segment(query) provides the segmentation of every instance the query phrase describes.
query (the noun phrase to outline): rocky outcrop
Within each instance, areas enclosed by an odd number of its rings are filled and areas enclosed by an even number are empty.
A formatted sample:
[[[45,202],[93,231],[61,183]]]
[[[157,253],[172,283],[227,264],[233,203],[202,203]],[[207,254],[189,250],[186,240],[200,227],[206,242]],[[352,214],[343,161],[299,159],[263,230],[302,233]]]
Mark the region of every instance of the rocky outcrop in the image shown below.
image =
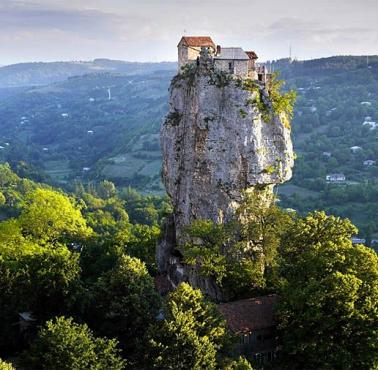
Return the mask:
[[[175,239],[169,242],[165,240],[158,249],[160,256],[168,256],[179,245],[184,242],[183,228],[196,219],[209,219],[220,224],[232,218],[245,190],[257,188],[271,188],[275,185],[290,179],[293,162],[293,152],[289,129],[286,118],[278,114],[268,121],[264,121],[255,101],[257,92],[252,92],[244,88],[243,81],[215,71],[209,62],[202,59],[200,67],[192,66],[174,78],[170,88],[170,110],[161,129],[161,144],[163,156],[162,178],[168,194],[172,201],[174,209],[174,218],[170,226]],[[178,254],[173,263],[169,263],[169,257],[164,257],[158,265],[166,271],[179,266],[183,279],[196,281],[192,271],[182,271]],[[194,285],[209,285],[197,281]],[[268,99],[267,95],[263,92],[263,98]]]

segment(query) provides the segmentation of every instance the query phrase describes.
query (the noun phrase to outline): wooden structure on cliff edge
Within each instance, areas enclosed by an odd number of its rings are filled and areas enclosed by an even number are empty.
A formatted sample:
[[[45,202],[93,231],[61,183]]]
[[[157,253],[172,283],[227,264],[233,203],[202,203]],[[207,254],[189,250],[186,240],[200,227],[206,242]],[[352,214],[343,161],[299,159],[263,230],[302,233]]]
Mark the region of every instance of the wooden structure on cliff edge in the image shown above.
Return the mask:
[[[179,70],[188,63],[196,63],[200,57],[201,49],[206,48],[213,61],[215,67],[219,70],[244,78],[251,78],[266,83],[270,76],[265,66],[257,66],[256,61],[258,58],[257,54],[253,51],[245,51],[240,47],[221,47],[220,45],[216,45],[210,36],[183,36],[178,45],[178,64]]]

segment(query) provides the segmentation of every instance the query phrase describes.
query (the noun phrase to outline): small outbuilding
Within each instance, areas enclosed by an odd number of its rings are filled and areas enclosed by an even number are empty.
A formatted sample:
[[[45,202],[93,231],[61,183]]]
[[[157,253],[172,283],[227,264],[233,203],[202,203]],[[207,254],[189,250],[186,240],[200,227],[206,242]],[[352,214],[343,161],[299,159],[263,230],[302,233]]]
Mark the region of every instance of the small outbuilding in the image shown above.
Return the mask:
[[[274,312],[274,308],[278,301],[279,297],[274,294],[265,296],[240,300],[221,304],[218,305],[218,309],[225,319],[230,330],[239,337],[239,342],[236,349],[237,354],[252,356],[258,362],[262,364],[273,360],[277,356],[278,348],[276,337],[276,322]]]
[[[346,181],[346,176],[342,173],[333,173],[335,174],[330,174],[326,175],[326,180],[327,182],[336,183],[342,183]]]

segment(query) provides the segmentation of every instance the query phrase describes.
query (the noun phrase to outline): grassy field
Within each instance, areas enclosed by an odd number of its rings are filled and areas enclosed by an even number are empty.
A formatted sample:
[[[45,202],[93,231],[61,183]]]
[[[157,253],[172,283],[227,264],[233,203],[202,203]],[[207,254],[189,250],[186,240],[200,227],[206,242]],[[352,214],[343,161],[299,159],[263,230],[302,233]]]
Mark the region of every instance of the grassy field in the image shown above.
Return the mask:
[[[309,197],[315,198],[319,197],[319,193],[314,191],[310,190],[291,184],[284,184],[276,187],[276,192],[278,197],[281,195],[292,196],[290,195],[296,194],[304,198],[311,198]]]
[[[52,179],[53,180],[59,182],[66,182],[69,176],[72,172],[69,165],[69,161],[62,160],[58,160],[56,161],[46,161],[45,164],[45,171]]]

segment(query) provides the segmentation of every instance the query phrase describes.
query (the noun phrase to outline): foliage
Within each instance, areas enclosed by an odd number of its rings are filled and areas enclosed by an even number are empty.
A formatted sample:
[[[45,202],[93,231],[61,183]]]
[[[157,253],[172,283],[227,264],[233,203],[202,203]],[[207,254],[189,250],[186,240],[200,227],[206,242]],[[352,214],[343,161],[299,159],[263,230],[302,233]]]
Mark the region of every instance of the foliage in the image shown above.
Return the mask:
[[[149,334],[150,340],[149,342],[150,346],[149,361],[152,361],[152,368],[161,369],[170,369],[174,370],[183,369],[215,369],[217,366],[217,353],[223,346],[226,340],[225,322],[220,317],[214,305],[204,300],[201,292],[192,288],[187,283],[182,283],[174,292],[170,294],[164,311],[164,319],[159,323],[151,327]]]
[[[222,367],[222,370],[253,370],[252,366],[251,365],[247,359],[241,356],[236,360],[231,360],[225,361],[225,362]]]
[[[14,370],[14,368],[10,363],[6,362],[1,359],[0,360],[0,370]]]
[[[292,90],[288,92],[282,93],[281,90],[285,82],[277,79],[279,73],[274,73],[268,81],[266,86],[262,86],[257,82],[248,78],[243,84],[244,89],[254,94],[254,100],[251,100],[250,104],[255,104],[262,115],[263,120],[266,122],[270,122],[274,120],[274,116],[280,116],[284,121],[285,126],[290,127],[290,121],[293,117],[294,104],[296,100],[296,92]]]
[[[66,196],[56,191],[45,189],[37,189],[26,196],[25,202],[23,205],[20,217],[18,219],[22,232],[28,234],[40,242],[45,241],[54,241],[58,239],[64,240],[68,240],[85,238],[90,235],[91,229],[87,227],[86,222],[77,206],[73,205],[72,201]]]
[[[211,73],[209,81],[209,84],[217,86],[219,88],[223,88],[230,85],[231,81],[234,79],[233,75],[221,70],[215,70]]]
[[[91,289],[91,298],[87,312],[87,321],[100,333],[109,337],[117,337],[121,343],[130,352],[136,349],[140,340],[142,339],[149,323],[154,321],[160,307],[160,298],[154,288],[154,283],[145,266],[140,260],[126,255],[122,255],[113,269],[103,274],[95,283]]]
[[[213,278],[217,283],[235,296],[247,296],[265,288],[268,281],[268,288],[272,288],[275,283],[275,258],[277,248],[280,242],[280,238],[286,228],[290,226],[291,217],[274,205],[272,197],[260,190],[260,195],[258,192],[246,193],[243,201],[237,212],[237,219],[226,224],[216,224],[207,220],[197,220],[186,230],[190,240],[183,248],[186,263],[196,267],[202,276]]]
[[[361,368],[372,369],[378,365],[377,349],[378,305],[378,257],[374,252],[361,245],[353,246],[349,238],[355,231],[354,226],[348,221],[331,216],[327,217],[323,212],[317,212],[295,222],[285,238],[280,255],[282,276],[285,280],[281,293],[281,301],[278,312],[283,346],[282,360],[284,368],[291,369],[352,369]]]
[[[39,332],[38,337],[32,346],[26,358],[28,368],[45,370],[100,370],[105,369],[120,370],[124,368],[125,362],[120,356],[120,352],[117,348],[117,341],[113,339],[108,339],[95,337],[86,324],[76,324],[72,318],[57,317],[53,320],[48,321],[44,327]]]
[[[131,226],[131,236],[125,246],[126,253],[133,257],[135,257],[139,259],[146,264],[150,273],[157,273],[156,260],[156,247],[158,239],[160,236],[160,227],[152,226],[137,224]]]
[[[278,80],[278,73],[273,73],[271,78],[268,82],[267,86],[267,90],[269,94],[269,98],[271,99],[272,105],[273,110],[276,115],[280,115],[284,114],[290,121],[293,117],[294,106],[296,99],[296,93],[294,90],[288,91],[290,92],[281,93],[282,88],[284,84],[284,80]]]
[[[197,70],[197,65],[193,63],[188,63],[181,67],[181,68],[178,74],[172,79],[171,86],[178,87],[180,87],[180,82],[184,80],[190,85],[193,85]]]
[[[111,182],[106,180],[102,180],[104,181],[101,181],[97,188],[97,192],[100,198],[104,199],[108,199],[114,197],[116,194],[116,188],[114,184],[114,183]]]
[[[17,323],[19,312],[30,312],[37,321],[32,324],[42,322],[46,319],[58,314],[64,314],[70,311],[77,303],[82,292],[80,280],[80,271],[77,254],[71,252],[64,246],[45,247],[18,252],[13,255],[8,251],[3,255],[2,250],[2,245],[0,245],[0,347],[9,351],[19,349],[33,332],[33,327],[21,337]],[[21,247],[27,247],[26,243]]]

